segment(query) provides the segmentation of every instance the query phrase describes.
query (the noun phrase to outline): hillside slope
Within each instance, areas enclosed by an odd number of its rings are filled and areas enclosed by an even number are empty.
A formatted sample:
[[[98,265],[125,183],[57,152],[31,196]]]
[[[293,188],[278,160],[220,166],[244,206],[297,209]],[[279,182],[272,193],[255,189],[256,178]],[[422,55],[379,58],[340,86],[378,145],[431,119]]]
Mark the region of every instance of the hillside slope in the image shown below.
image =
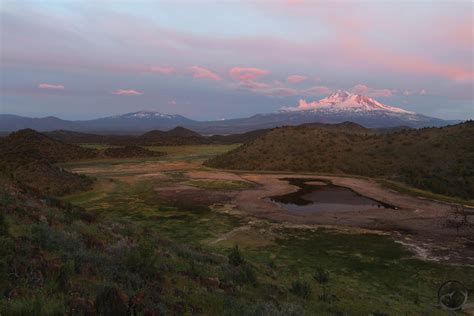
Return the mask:
[[[236,294],[247,280],[240,282],[238,287],[232,283],[242,271],[256,271],[250,265],[232,266],[225,256],[208,252],[166,239],[156,230],[144,232],[143,227],[128,219],[119,223],[101,219],[96,215],[76,206],[32,192],[13,180],[0,166],[0,280],[0,315],[155,315],[202,314],[212,314],[212,307],[224,311],[224,299],[231,295],[233,300],[243,301],[249,307],[255,302],[247,302]],[[187,288],[186,292],[181,289],[184,283]],[[209,307],[209,302],[215,302],[213,306]]]
[[[213,135],[208,137],[210,141],[211,141],[215,143],[226,144],[230,144],[245,143],[253,140],[263,135],[270,130],[266,129],[260,129],[258,130],[254,130],[249,132],[237,134],[219,135]]]
[[[93,158],[97,156],[97,151],[59,142],[33,130],[28,129],[13,133],[0,141],[0,164],[6,169],[12,172],[16,180],[28,187],[49,195],[62,195],[75,191],[88,189],[92,183],[92,179],[65,171],[53,165],[55,163],[82,159]]]
[[[406,183],[412,186],[437,193],[469,199],[474,199],[474,121],[440,128],[429,128],[405,130],[388,133],[382,133],[355,125],[339,124],[330,126],[318,125],[304,125],[293,127],[276,128],[261,137],[230,152],[207,161],[206,165],[219,168],[250,170],[299,171],[360,175],[372,177],[381,177]]]
[[[179,126],[175,128],[168,131],[163,131],[157,130],[151,131],[140,136],[136,140],[139,144],[148,146],[152,146],[156,145],[163,146],[190,145],[207,144],[211,142],[208,139],[200,134],[191,130]]]
[[[56,140],[66,143],[73,144],[122,144],[133,143],[135,136],[127,135],[118,135],[106,134],[108,135],[85,133],[77,132],[65,130],[54,130],[56,131],[42,133],[45,135]]]

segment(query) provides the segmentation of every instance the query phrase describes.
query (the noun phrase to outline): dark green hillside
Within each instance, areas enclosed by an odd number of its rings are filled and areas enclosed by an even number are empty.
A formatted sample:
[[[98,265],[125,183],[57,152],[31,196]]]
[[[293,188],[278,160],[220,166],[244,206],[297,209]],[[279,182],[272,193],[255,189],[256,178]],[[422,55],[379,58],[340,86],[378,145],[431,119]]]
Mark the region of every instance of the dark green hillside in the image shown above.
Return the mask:
[[[57,130],[55,131],[43,133],[47,136],[54,139],[65,143],[74,144],[132,144],[136,138],[135,136],[127,135],[104,135],[85,133],[63,130]]]
[[[53,165],[53,163],[97,157],[97,151],[59,142],[33,130],[28,129],[11,134],[0,142],[0,161],[4,167],[11,171],[16,180],[31,188],[35,189],[45,194],[52,195],[61,195],[89,188],[93,181],[87,177],[70,173]]]
[[[210,140],[215,143],[226,144],[230,144],[243,143],[251,141],[263,135],[269,131],[269,129],[258,129],[260,130],[256,130],[244,133],[239,134],[219,135],[213,135],[209,137],[209,141]]]
[[[94,150],[73,145],[61,142],[51,138],[43,134],[30,129],[26,129],[11,134],[7,137],[1,140],[0,145],[0,158],[4,160],[12,161],[16,160],[20,164],[29,161],[33,161],[44,160],[52,163],[91,158],[97,157],[97,152]]]
[[[173,129],[165,132],[157,130],[151,131],[142,135],[138,137],[137,141],[140,145],[153,146],[169,146],[186,145],[190,145],[209,144],[210,142],[207,138],[191,130],[181,127],[177,127]]]
[[[211,167],[248,170],[300,171],[360,175],[372,177],[381,177],[405,183],[415,187],[446,195],[460,197],[466,199],[474,199],[474,121],[440,128],[428,128],[404,130],[388,133],[363,128],[355,124],[347,123],[332,125],[304,125],[293,127],[276,128],[261,137],[230,152],[210,160],[206,164]]]

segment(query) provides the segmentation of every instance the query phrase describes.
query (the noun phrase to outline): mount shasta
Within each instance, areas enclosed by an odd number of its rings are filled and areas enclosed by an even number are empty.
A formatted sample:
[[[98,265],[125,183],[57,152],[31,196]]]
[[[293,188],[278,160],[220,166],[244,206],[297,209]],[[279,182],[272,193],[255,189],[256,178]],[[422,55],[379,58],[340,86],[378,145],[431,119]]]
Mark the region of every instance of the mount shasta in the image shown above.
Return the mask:
[[[215,121],[196,121],[180,115],[169,115],[151,111],[142,111],[90,120],[76,121],[63,120],[55,117],[32,118],[6,114],[0,114],[0,132],[9,132],[27,128],[31,128],[39,131],[66,130],[85,132],[117,132],[138,133],[156,129],[165,130],[180,126],[192,129],[201,133],[214,134],[238,133],[265,128],[271,128],[286,125],[295,125],[307,123],[341,123],[347,121],[357,123],[366,127],[379,128],[403,126],[411,127],[442,126],[459,122],[457,121],[448,121],[419,114],[396,107],[384,104],[369,97],[340,90],[318,101],[308,102],[301,99],[297,108],[284,108],[277,112],[254,115],[250,117]]]

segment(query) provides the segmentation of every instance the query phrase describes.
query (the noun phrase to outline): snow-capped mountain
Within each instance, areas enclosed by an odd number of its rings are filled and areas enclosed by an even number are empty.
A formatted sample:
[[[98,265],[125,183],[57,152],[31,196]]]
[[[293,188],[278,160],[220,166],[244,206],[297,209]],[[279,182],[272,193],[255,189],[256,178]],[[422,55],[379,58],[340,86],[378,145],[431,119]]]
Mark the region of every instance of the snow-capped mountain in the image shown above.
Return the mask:
[[[93,129],[101,131],[147,131],[156,129],[165,130],[179,126],[192,124],[196,122],[181,115],[173,114],[165,114],[154,111],[138,111],[124,114],[87,121],[80,122],[86,125],[89,130]]]
[[[113,132],[140,133],[153,130],[167,130],[180,126],[182,126],[204,134],[226,134],[246,132],[259,129],[272,128],[285,125],[295,125],[307,123],[331,123],[354,122],[366,127],[379,128],[405,126],[410,127],[443,126],[460,121],[447,121],[422,115],[393,106],[384,104],[367,96],[359,95],[344,91],[338,91],[318,101],[307,102],[301,99],[297,107],[284,108],[278,112],[259,114],[244,118],[202,122],[193,120],[180,115],[163,114],[155,111],[142,111],[84,121],[68,121],[52,117],[42,118],[29,118],[10,115],[0,115],[0,131],[13,131],[25,128],[33,128],[39,131],[65,130],[87,132],[99,132],[108,133]]]
[[[185,117],[179,115],[173,114],[165,114],[155,111],[137,111],[139,112],[135,112],[119,115],[108,117],[111,118],[117,119],[115,118],[129,119],[133,118],[134,119],[154,119],[159,118],[172,120],[175,119],[180,119]]]
[[[310,111],[330,110],[336,112],[342,112],[346,111],[353,112],[361,111],[365,112],[370,111],[380,111],[391,112],[399,114],[417,114],[397,107],[384,104],[369,97],[344,91],[339,90],[334,93],[318,101],[308,102],[301,100],[298,107],[294,108],[284,108],[281,112],[290,111],[312,110]]]

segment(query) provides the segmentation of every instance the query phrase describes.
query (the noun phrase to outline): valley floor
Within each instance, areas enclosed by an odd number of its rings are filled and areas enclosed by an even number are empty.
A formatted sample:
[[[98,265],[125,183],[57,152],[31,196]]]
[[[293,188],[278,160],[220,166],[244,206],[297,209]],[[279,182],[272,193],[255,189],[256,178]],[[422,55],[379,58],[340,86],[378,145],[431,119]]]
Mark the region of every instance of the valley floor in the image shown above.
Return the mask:
[[[167,237],[226,255],[235,244],[241,248],[245,257],[257,266],[270,267],[272,276],[265,276],[265,282],[276,287],[289,288],[296,279],[309,282],[314,294],[309,299],[290,295],[284,301],[304,306],[308,314],[334,314],[341,312],[357,315],[376,313],[419,315],[444,315],[437,302],[437,289],[444,281],[453,279],[463,281],[469,289],[474,289],[474,232],[447,228],[444,222],[450,210],[449,204],[401,194],[383,187],[375,180],[310,174],[286,174],[235,172],[210,169],[201,165],[205,159],[233,148],[232,146],[204,145],[198,146],[164,147],[152,149],[168,152],[168,156],[149,159],[98,160],[63,164],[64,168],[98,178],[94,190],[67,196],[65,200],[81,206],[105,219],[135,222],[139,227],[157,230]],[[395,210],[377,209],[360,212],[301,214],[285,212],[264,197],[293,192],[297,188],[280,179],[286,177],[303,177],[329,180],[337,185],[348,187],[365,196],[397,206]],[[256,297],[264,301],[273,298],[263,286],[247,286],[241,292],[243,296]],[[314,274],[318,267],[329,271],[330,281],[323,286],[314,280]]]

